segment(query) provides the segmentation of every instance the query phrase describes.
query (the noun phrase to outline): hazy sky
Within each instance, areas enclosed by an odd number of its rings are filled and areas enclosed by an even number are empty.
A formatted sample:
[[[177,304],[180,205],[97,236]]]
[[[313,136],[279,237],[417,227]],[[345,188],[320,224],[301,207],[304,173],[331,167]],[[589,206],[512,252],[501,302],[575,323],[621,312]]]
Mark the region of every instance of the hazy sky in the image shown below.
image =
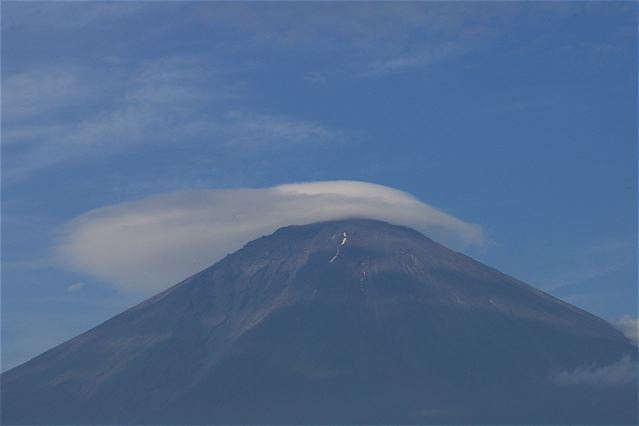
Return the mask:
[[[264,226],[232,235],[245,237],[281,223],[271,216],[299,221],[334,215],[341,203],[370,212],[394,208],[386,217],[413,224],[481,261],[610,320],[637,315],[636,237],[637,233],[637,5],[631,2],[535,3],[194,3],[2,2],[2,369],[7,369],[99,323],[157,290],[151,285],[126,285],[153,276],[158,257],[140,257],[136,247],[158,248],[151,236],[170,246],[161,263],[178,271],[191,260],[173,256],[181,243],[190,257],[194,246],[178,236],[201,235],[202,228],[216,231],[195,243],[204,250],[216,241],[211,262],[227,241],[233,251],[237,242],[219,239],[216,230],[245,217]],[[279,187],[290,182],[359,181],[383,186],[337,183]],[[112,226],[133,226],[134,232],[111,233]],[[182,227],[205,215],[196,230]],[[135,233],[152,221],[151,233]],[[328,203],[331,211],[315,214]],[[207,262],[203,255],[192,268]]]

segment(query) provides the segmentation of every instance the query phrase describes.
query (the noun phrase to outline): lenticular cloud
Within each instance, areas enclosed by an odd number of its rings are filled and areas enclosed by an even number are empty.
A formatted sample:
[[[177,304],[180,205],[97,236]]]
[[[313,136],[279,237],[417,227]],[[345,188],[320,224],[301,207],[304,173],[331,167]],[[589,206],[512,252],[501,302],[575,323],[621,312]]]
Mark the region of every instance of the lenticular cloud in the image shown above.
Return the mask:
[[[58,248],[59,259],[69,268],[101,279],[125,291],[148,293],[159,291],[204,268],[243,246],[248,241],[270,233],[283,226],[355,217],[377,219],[412,227],[440,242],[455,247],[484,244],[484,236],[480,226],[465,222],[428,205],[407,193],[381,185],[352,181],[326,181],[289,184],[260,189],[219,189],[184,191],[161,195],[93,210],[73,220],[64,229],[62,241]]]

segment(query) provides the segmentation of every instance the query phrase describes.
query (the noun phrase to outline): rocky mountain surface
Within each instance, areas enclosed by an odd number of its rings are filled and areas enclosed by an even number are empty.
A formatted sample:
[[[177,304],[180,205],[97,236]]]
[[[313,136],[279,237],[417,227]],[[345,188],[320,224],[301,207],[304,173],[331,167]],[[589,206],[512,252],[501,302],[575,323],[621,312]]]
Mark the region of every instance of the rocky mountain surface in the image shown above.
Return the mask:
[[[411,229],[373,220],[354,219],[287,227],[254,241],[214,265],[79,336],[1,375],[3,424],[543,424],[636,424],[636,380],[600,383],[591,378],[623,359],[636,366],[637,349],[619,332],[603,320],[443,246]],[[557,380],[571,374],[591,374],[590,380]]]

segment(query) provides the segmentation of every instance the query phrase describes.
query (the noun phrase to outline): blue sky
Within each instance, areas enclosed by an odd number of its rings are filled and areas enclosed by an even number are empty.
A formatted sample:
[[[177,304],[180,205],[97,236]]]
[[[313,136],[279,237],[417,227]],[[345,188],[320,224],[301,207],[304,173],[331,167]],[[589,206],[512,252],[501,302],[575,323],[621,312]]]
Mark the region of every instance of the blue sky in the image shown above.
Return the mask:
[[[7,369],[101,322],[152,293],[124,288],[88,267],[83,269],[61,260],[57,249],[71,221],[92,210],[178,191],[270,187],[293,182],[348,180],[368,182],[404,191],[460,220],[481,227],[485,241],[458,248],[483,262],[612,321],[627,315],[637,318],[637,5],[631,2],[501,3],[120,3],[94,2],[2,3],[2,369]]]

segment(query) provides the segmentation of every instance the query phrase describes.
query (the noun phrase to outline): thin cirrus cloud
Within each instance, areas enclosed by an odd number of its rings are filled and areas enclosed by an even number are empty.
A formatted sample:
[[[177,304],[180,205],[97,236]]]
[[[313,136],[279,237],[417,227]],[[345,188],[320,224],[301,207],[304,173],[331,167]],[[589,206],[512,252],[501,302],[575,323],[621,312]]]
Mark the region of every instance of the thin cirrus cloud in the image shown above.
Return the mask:
[[[241,84],[204,66],[205,62],[202,57],[176,56],[141,61],[128,69],[116,63],[110,67],[110,73],[84,67],[60,67],[49,73],[28,71],[7,76],[3,89],[3,107],[10,113],[3,116],[3,133],[4,153],[8,165],[4,171],[4,178],[11,180],[27,177],[40,169],[71,160],[94,158],[146,144],[156,145],[191,141],[191,145],[210,143],[222,149],[240,148],[253,152],[267,146],[271,149],[303,144],[312,144],[341,141],[344,134],[314,121],[286,115],[253,110],[237,103],[247,97]],[[71,112],[74,117],[62,119]]]
[[[4,105],[2,118],[5,123],[15,121],[30,119],[52,110],[64,108],[70,105],[86,102],[91,96],[91,91],[86,82],[80,81],[80,74],[74,70],[52,67],[46,70],[41,69],[4,75],[2,98]]]
[[[59,261],[68,268],[95,277],[113,285],[122,291],[148,294],[159,291],[212,264],[227,254],[241,248],[246,242],[270,233],[283,226],[354,217],[373,218],[410,226],[446,244],[456,247],[485,244],[485,237],[481,227],[461,220],[428,205],[402,191],[376,184],[353,181],[324,181],[319,182],[287,184],[263,189],[218,189],[175,192],[93,210],[75,219],[65,226],[57,252]]]
[[[3,140],[8,167],[4,170],[6,178],[24,177],[39,169],[68,160],[96,156],[132,147],[144,143],[158,143],[179,140],[193,136],[193,120],[203,121],[204,117],[193,118],[193,112],[204,103],[217,101],[218,96],[203,97],[201,87],[214,81],[215,77],[204,76],[196,61],[186,57],[172,57],[138,62],[131,66],[104,63],[104,67],[69,65],[15,72],[6,76],[3,87],[3,110],[10,113],[3,115]]]

